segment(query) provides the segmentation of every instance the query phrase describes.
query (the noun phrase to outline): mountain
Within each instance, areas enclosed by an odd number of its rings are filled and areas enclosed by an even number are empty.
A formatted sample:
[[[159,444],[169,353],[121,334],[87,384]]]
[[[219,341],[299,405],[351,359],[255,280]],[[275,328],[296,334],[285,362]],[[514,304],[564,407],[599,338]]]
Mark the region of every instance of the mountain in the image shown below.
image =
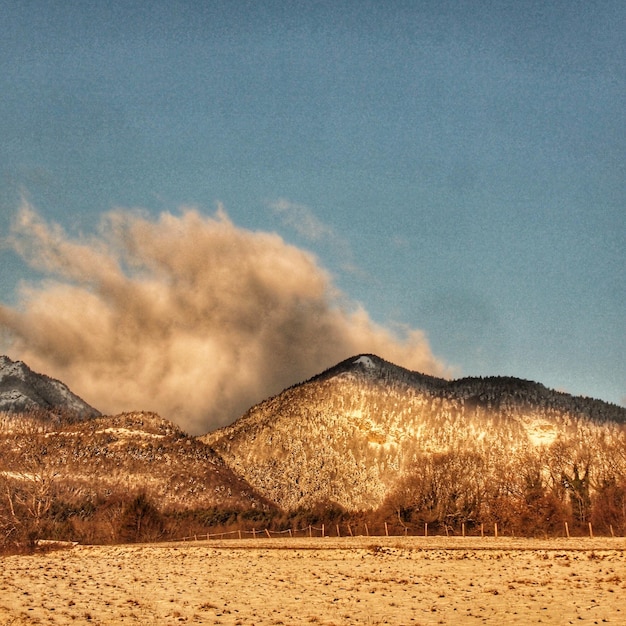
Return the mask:
[[[374,510],[386,506],[399,512],[409,510],[442,523],[482,518],[496,509],[533,494],[554,498],[565,505],[587,507],[580,515],[588,514],[590,497],[604,485],[622,481],[626,489],[626,409],[600,401],[556,392],[536,383],[508,377],[470,378],[448,381],[405,370],[374,355],[358,355],[251,408],[245,415],[231,425],[201,437],[239,474],[263,495],[287,511],[318,506],[337,506],[347,511]]]
[[[87,542],[144,541],[193,533],[215,522],[230,523],[241,518],[245,520],[275,510],[275,506],[258,493],[241,477],[235,474],[209,446],[185,433],[174,424],[153,413],[136,412],[104,417],[73,393],[61,382],[33,372],[23,363],[0,356],[0,494],[0,551],[12,542],[17,545],[41,536],[69,538]]]
[[[369,353],[351,358],[255,406],[233,424],[199,438],[187,436],[176,425],[152,413],[138,412],[103,417],[58,381],[33,373],[25,364],[0,357],[0,396],[5,404],[0,416],[0,525],[0,545],[30,541],[35,537],[66,538],[85,542],[146,541],[213,532],[239,532],[269,525],[280,532],[321,522],[368,523],[379,532],[419,532],[427,522],[440,532],[482,531],[483,524],[497,523],[503,531],[520,535],[562,532],[565,521],[579,534],[591,523],[598,532],[626,534],[626,409],[596,400],[553,391],[538,383],[508,377],[470,378],[448,381],[406,370]]]
[[[42,374],[35,373],[24,363],[20,361],[12,361],[9,357],[2,355],[0,359],[0,413],[7,413],[11,414],[27,412],[31,413],[36,412],[46,415],[51,414],[60,414],[71,415],[78,418],[92,418],[100,415],[99,411],[92,407],[76,395],[63,383]]]
[[[43,420],[27,415],[0,418],[0,549],[31,543],[41,537],[93,543],[148,541],[192,535],[216,524],[226,525],[261,517],[276,508],[235,473],[206,444],[182,432],[177,426],[155,414],[136,412],[77,421]]]
[[[197,439],[188,436],[175,425],[153,413],[134,412],[45,427],[36,421],[27,419],[0,421],[0,469],[14,478],[29,479],[41,469],[55,477],[55,483],[74,498],[95,501],[115,491],[126,493],[145,492],[162,506],[182,506],[191,508],[260,506],[265,503],[244,480],[234,474],[210,448]]]

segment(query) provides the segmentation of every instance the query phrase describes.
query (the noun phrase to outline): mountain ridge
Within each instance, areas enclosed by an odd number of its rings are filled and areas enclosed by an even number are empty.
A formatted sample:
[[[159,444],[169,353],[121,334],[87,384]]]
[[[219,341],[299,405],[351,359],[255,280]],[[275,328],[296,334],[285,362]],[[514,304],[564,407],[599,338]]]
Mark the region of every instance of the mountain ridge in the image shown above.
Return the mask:
[[[148,541],[185,536],[209,525],[267,514],[277,509],[241,477],[235,474],[210,447],[184,433],[174,424],[153,413],[133,412],[80,420],[44,420],[30,414],[15,414],[12,418],[0,416],[0,552],[9,545],[23,545],[39,538],[79,541],[86,543],[106,543]]]
[[[353,370],[355,365],[359,365],[366,371],[374,372],[378,370],[384,373],[382,378],[394,378],[398,381],[404,381],[409,382],[414,386],[421,384],[431,388],[451,391],[462,390],[469,394],[472,388],[479,386],[491,385],[504,389],[514,389],[518,394],[522,389],[568,402],[574,400],[597,404],[605,409],[613,406],[616,410],[609,409],[612,415],[611,419],[616,419],[626,422],[626,409],[613,403],[587,396],[577,396],[564,391],[553,390],[540,382],[507,375],[467,376],[455,379],[446,379],[410,370],[394,364],[370,353],[363,353],[348,358],[305,381],[306,382],[326,379],[343,372]]]

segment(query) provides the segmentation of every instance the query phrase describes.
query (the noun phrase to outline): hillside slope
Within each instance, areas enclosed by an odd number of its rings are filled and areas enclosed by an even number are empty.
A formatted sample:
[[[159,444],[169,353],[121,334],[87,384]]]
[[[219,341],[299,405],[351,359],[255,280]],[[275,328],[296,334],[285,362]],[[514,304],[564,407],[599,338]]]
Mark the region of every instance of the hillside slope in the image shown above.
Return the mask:
[[[542,488],[567,491],[579,479],[586,494],[603,480],[626,479],[626,409],[598,401],[552,391],[539,384],[512,378],[468,378],[449,382],[406,370],[372,355],[360,355],[347,360],[304,383],[292,387],[254,407],[233,424],[201,438],[214,448],[231,468],[272,501],[287,510],[331,502],[351,511],[374,509],[393,501],[397,509],[412,506],[430,507],[433,516],[449,515],[441,511],[442,494],[437,492],[445,486],[474,498],[483,509],[489,489],[523,490],[535,469]],[[430,489],[430,495],[416,492],[416,485]],[[457,509],[462,496],[454,496]],[[459,515],[473,515],[477,512],[463,511]]]
[[[59,425],[44,425],[26,415],[0,420],[0,478],[32,490],[47,481],[51,484],[51,498],[85,506],[109,498],[114,492],[126,496],[135,493],[144,493],[162,508],[174,507],[187,509],[217,507],[230,509],[263,507],[266,503],[245,480],[237,476],[208,446],[182,432],[177,426],[155,414],[138,412],[95,418],[91,420]]]

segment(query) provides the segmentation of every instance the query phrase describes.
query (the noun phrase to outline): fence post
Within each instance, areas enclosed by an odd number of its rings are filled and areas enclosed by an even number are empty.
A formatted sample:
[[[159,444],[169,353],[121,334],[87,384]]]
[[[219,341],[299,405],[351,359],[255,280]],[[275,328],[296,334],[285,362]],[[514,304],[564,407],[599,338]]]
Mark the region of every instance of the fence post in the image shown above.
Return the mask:
[[[253,528],[253,539],[257,538],[256,537],[256,530],[257,529]]]
[[[566,536],[569,540],[570,536],[569,529],[567,520],[564,523]]]
[[[238,538],[241,539],[242,539],[242,534],[241,530],[238,530]]]
[[[614,539],[615,535],[614,532],[613,527],[614,526],[610,525],[611,538],[612,536]]]
[[[495,523],[494,524],[494,537],[497,538],[498,538],[498,526],[497,522]]]
[[[288,530],[290,538],[291,537],[293,537],[292,529],[290,528]]]
[[[592,523],[590,521],[588,524],[589,530],[589,534],[590,538],[594,538],[593,537]]]
[[[365,526],[366,536],[370,537],[369,536],[369,531],[367,523],[365,523]]]
[[[310,524],[308,528],[309,534],[310,539],[312,536],[312,528]]]
[[[462,523],[462,537],[465,537],[465,523]]]
[[[424,536],[427,537],[428,537],[428,523],[426,522],[424,526]]]
[[[484,537],[484,525],[485,524],[481,523],[481,537]]]
[[[267,535],[268,538],[271,538],[271,536],[269,531],[266,527],[265,531]]]
[[[386,521],[384,522],[385,530],[385,536],[389,536],[388,529],[388,525]]]
[[[350,525],[349,523],[347,524],[349,533],[351,537],[353,537],[353,533]]]
[[[321,533],[323,539],[325,536],[325,527],[324,523],[322,523],[321,528]]]
[[[336,526],[337,533],[337,537],[338,537],[342,536],[340,534],[340,528],[338,523]]]

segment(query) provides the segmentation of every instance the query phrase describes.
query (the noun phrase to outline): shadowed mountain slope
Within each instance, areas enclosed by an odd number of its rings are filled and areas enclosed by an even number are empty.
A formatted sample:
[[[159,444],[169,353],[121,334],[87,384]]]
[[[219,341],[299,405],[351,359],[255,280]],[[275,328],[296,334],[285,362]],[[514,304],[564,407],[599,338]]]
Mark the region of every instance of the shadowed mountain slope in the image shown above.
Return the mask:
[[[101,415],[98,411],[76,395],[63,383],[42,374],[35,373],[24,363],[20,361],[13,361],[3,354],[0,358],[0,413],[10,413],[37,412],[43,416],[63,414],[77,418],[91,418]]]

